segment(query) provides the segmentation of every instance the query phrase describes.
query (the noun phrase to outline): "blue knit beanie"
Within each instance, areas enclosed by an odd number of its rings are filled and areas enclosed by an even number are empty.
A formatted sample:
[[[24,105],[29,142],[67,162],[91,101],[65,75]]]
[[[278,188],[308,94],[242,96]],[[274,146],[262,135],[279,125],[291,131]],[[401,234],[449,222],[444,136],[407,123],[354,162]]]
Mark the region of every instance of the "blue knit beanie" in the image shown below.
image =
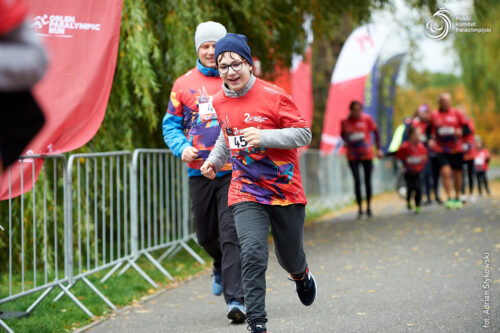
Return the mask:
[[[220,54],[224,52],[234,52],[238,54],[242,57],[253,67],[253,62],[250,49],[247,43],[247,37],[244,35],[231,33],[227,33],[224,37],[218,40],[215,45],[215,55],[216,63],[218,64],[217,60]]]

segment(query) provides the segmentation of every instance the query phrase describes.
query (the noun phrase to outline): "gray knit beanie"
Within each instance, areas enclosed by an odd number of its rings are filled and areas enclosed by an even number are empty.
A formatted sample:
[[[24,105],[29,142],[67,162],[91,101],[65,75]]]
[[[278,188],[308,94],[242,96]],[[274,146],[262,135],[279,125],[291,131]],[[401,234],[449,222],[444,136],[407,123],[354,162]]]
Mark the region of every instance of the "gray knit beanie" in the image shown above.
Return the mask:
[[[226,35],[227,31],[225,27],[221,24],[216,22],[210,21],[200,23],[197,27],[195,34],[195,46],[197,51],[202,44],[206,42],[212,41],[216,42],[217,41]]]

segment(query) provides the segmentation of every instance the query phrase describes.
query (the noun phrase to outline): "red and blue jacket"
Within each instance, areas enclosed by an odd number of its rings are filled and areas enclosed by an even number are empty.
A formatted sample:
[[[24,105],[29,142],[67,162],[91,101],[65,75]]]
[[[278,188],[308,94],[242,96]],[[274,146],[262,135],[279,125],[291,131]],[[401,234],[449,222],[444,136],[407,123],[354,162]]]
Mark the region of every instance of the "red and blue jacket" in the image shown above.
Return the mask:
[[[187,146],[192,146],[198,149],[198,158],[188,164],[188,177],[202,176],[200,169],[213,147],[220,133],[220,127],[216,113],[212,106],[213,97],[223,86],[217,70],[203,66],[198,59],[196,67],[190,70],[176,80],[172,89],[169,102],[162,126],[164,140],[175,156],[181,157],[183,151]],[[231,165],[227,162],[222,169],[217,173],[216,177],[220,177],[231,173]]]

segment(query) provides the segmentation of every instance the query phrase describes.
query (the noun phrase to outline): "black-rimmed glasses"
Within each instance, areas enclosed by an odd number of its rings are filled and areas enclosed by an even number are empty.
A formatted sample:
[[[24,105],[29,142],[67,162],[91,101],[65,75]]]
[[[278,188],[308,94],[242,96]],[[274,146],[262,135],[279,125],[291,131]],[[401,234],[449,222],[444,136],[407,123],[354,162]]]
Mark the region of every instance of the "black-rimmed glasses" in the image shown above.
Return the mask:
[[[219,65],[218,68],[219,73],[224,74],[228,72],[230,67],[236,72],[241,70],[242,66],[242,64],[247,60],[245,59],[241,61],[236,61],[229,65]]]

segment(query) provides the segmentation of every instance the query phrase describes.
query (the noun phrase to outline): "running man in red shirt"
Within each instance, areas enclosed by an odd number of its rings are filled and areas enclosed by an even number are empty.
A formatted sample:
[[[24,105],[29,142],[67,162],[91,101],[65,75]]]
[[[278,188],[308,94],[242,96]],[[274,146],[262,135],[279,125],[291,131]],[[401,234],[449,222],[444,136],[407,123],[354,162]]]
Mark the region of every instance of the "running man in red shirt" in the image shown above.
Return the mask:
[[[227,204],[228,191],[231,180],[231,167],[228,162],[220,168],[214,180],[210,181],[201,174],[200,168],[214,146],[220,132],[220,128],[212,102],[214,95],[221,90],[222,81],[217,70],[214,53],[216,41],[225,36],[226,30],[224,26],[216,22],[208,21],[198,25],[195,34],[195,45],[198,55],[196,66],[176,80],[172,89],[168,106],[163,122],[163,130],[164,140],[174,155],[182,159],[187,165],[194,223],[198,242],[213,259],[212,293],[217,296],[223,294],[227,305],[227,317],[234,322],[243,322],[245,318],[244,300],[241,279],[240,249],[232,213]]]
[[[474,160],[474,165],[477,178],[479,195],[482,196],[482,186],[483,184],[488,195],[491,195],[490,190],[488,185],[487,172],[489,164],[490,158],[490,154],[488,150],[483,145],[480,138],[477,136],[475,141],[477,146],[477,153]]]
[[[232,209],[241,247],[242,275],[248,324],[252,332],[266,332],[267,315],[265,309],[266,280],[265,276],[268,260],[268,248],[267,237],[270,224],[274,240],[278,261],[296,283],[296,290],[300,300],[305,306],[313,304],[316,293],[316,283],[309,269],[303,247],[303,232],[306,198],[302,185],[296,149],[306,145],[311,141],[311,131],[290,96],[277,86],[257,78],[252,73],[253,63],[246,36],[229,33],[215,44],[215,54],[219,71],[224,82],[223,89],[214,98],[213,104],[221,126],[221,133],[213,150],[200,171],[212,180],[216,173],[229,158],[233,169],[228,202]]]
[[[422,194],[421,190],[422,186],[422,173],[428,161],[428,151],[424,144],[420,141],[420,137],[422,134],[420,128],[413,126],[409,128],[408,137],[408,141],[404,141],[396,153],[396,158],[400,159],[403,162],[404,168],[405,179],[407,187],[407,206],[410,211],[412,208],[411,200],[414,193],[415,207],[415,213],[418,214],[421,212],[421,200]]]
[[[429,127],[429,134],[431,138],[429,141],[429,147],[438,154],[438,158],[443,186],[448,199],[445,203],[446,208],[461,208],[462,204],[460,197],[462,182],[463,150],[463,136],[469,134],[470,130],[464,117],[461,112],[451,107],[451,97],[449,93],[442,93],[439,98],[439,109],[434,111],[431,116],[431,124]],[[455,196],[453,200],[451,193],[452,183],[455,191]]]
[[[349,108],[350,112],[349,116],[341,122],[341,135],[347,150],[347,157],[352,174],[353,174],[356,200],[358,207],[358,218],[361,218],[363,214],[362,206],[361,185],[359,167],[363,166],[365,185],[367,206],[366,213],[369,218],[373,215],[370,207],[372,191],[371,184],[371,176],[373,167],[372,160],[374,157],[374,152],[371,134],[374,133],[375,141],[377,149],[377,157],[381,158],[383,154],[380,148],[380,141],[377,126],[371,116],[362,112],[363,106],[359,101],[352,101]]]

